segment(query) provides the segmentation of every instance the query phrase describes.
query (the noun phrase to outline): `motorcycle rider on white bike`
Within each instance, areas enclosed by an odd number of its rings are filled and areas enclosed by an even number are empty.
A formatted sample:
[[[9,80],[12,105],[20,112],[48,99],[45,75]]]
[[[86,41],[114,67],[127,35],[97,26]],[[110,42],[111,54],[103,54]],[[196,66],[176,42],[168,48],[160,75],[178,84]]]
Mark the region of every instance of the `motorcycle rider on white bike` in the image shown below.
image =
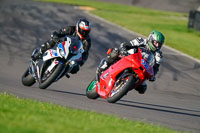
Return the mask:
[[[130,41],[130,42],[123,43],[121,44],[119,49],[117,48],[113,48],[106,58],[102,59],[102,60],[99,65],[96,72],[97,74],[97,81],[98,79],[99,81],[98,76],[117,60],[119,59],[119,54],[127,55],[127,51],[130,49],[137,48],[135,47],[143,48],[150,51],[154,54],[155,59],[155,63],[153,67],[154,71],[154,76],[148,81],[152,81],[152,82],[156,80],[156,75],[159,70],[160,63],[162,62],[162,57],[163,59],[161,48],[164,43],[165,38],[163,34],[161,32],[154,30],[149,35],[147,39],[146,39],[139,37]],[[147,85],[145,81],[144,81],[142,85],[138,86],[136,89],[140,94],[144,94],[147,88]]]
[[[86,61],[89,55],[89,50],[91,46],[91,39],[89,35],[89,34],[91,30],[91,23],[86,19],[81,19],[77,22],[76,26],[68,26],[64,28],[63,28],[58,31],[53,32],[52,36],[51,34],[51,39],[47,41],[43,44],[42,44],[40,49],[39,52],[32,56],[32,58],[34,61],[40,58],[45,52],[46,51],[51,48],[55,46],[56,45],[58,41],[62,40],[66,35],[77,37],[82,42],[84,51],[82,55],[82,61],[78,62],[76,62],[76,64],[72,70],[71,73],[74,74],[78,72],[80,68]]]

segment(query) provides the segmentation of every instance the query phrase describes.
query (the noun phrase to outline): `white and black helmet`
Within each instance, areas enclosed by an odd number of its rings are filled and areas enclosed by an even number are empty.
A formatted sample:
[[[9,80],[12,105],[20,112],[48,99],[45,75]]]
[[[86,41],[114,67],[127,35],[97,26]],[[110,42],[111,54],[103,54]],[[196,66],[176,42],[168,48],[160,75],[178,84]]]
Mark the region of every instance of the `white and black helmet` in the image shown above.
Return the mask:
[[[78,36],[82,39],[86,38],[89,34],[91,30],[91,24],[88,20],[84,19],[81,19],[77,22],[76,27],[76,31]]]

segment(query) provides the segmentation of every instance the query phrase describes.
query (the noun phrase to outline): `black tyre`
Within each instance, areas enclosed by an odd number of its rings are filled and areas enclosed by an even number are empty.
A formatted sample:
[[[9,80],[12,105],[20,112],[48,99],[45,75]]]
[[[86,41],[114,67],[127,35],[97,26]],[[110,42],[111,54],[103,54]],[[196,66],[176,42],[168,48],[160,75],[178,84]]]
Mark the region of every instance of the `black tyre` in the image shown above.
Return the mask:
[[[22,76],[21,80],[23,85],[26,86],[31,86],[36,82],[33,76],[31,76],[33,75],[29,73],[29,67]]]
[[[86,96],[90,99],[97,99],[99,96],[97,92],[96,91],[96,82],[98,82],[94,79],[93,79],[86,89]]]
[[[64,68],[64,65],[62,64],[58,64],[55,68],[50,74],[49,76],[45,75],[44,73],[40,79],[39,84],[39,88],[41,89],[45,89],[53,83],[56,79],[60,73]],[[48,76],[47,77],[44,79],[44,76]]]
[[[119,85],[115,85],[108,95],[107,97],[107,101],[110,103],[114,103],[121,99],[122,97],[128,93],[128,91],[132,89],[135,83],[135,78],[132,76],[128,76],[124,78],[120,80],[121,81],[117,84]]]

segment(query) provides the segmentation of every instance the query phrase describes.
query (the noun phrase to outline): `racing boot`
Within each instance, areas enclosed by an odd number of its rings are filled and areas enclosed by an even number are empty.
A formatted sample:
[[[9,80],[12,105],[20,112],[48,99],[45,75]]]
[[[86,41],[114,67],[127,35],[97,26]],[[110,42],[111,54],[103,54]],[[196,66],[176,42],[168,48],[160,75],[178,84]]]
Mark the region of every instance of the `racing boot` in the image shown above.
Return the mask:
[[[144,94],[147,88],[147,85],[145,80],[141,85],[134,89],[137,91],[138,91],[139,94]]]
[[[35,61],[42,58],[42,56],[44,53],[48,48],[49,46],[50,48],[50,43],[49,42],[51,41],[48,41],[43,44],[41,46],[40,50],[35,54],[31,56],[32,60]]]
[[[42,58],[42,56],[44,53],[44,51],[40,49],[38,52],[31,56],[32,60],[35,61]]]

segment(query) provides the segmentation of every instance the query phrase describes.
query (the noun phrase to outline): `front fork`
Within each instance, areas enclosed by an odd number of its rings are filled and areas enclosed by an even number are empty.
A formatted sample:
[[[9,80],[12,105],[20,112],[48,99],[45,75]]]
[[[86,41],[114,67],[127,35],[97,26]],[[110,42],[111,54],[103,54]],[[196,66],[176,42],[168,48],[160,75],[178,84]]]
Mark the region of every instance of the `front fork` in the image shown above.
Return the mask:
[[[39,80],[38,76],[39,78],[39,69],[35,62],[31,59],[29,70],[29,73],[32,74],[32,75],[35,79],[37,82]]]
[[[70,73],[70,72],[76,64],[75,61],[71,61],[70,63],[69,61],[65,63],[65,67],[61,73],[56,80],[56,81],[61,78],[61,77],[65,75],[67,78],[70,78],[70,75],[67,74]]]
[[[100,82],[100,77],[103,72],[104,71],[108,68],[108,64],[106,60],[106,58],[103,58],[100,63],[98,67],[97,66],[96,75],[96,81]]]

